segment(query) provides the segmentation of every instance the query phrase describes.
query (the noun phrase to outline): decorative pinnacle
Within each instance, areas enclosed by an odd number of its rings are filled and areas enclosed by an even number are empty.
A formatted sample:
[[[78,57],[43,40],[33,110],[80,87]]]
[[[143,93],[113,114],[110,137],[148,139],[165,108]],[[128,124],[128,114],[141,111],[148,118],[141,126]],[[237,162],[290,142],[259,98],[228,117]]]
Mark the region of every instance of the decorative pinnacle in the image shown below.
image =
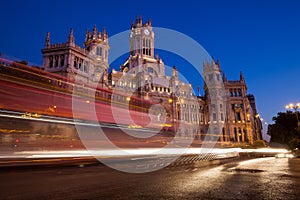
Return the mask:
[[[50,32],[47,32],[45,44],[45,47],[49,47],[50,45]]]
[[[96,37],[98,31],[95,23],[93,30],[93,37]]]
[[[70,31],[68,38],[68,43],[74,43],[74,37],[73,32],[73,28],[71,28]]]

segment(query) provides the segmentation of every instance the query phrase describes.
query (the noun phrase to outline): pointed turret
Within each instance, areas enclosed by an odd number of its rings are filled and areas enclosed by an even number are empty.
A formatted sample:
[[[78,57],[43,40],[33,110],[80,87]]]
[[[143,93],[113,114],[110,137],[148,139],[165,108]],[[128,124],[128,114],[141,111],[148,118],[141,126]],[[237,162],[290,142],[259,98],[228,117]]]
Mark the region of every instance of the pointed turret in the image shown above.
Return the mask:
[[[45,48],[50,47],[50,32],[47,32],[45,43]]]
[[[150,17],[148,20],[148,25],[151,26],[152,26],[152,19]]]
[[[131,28],[132,29],[136,28],[135,27],[134,21],[132,21]]]
[[[158,62],[159,60],[159,55],[157,53],[155,57]]]
[[[89,32],[87,28],[86,31],[85,42],[87,42],[89,38]]]
[[[137,15],[136,18],[136,24],[138,24],[139,20]]]
[[[95,23],[93,30],[93,39],[95,39],[97,35],[98,30],[97,29],[97,28]]]
[[[108,37],[107,31],[105,26],[102,31],[102,38],[107,39]]]
[[[172,73],[172,77],[174,77],[177,81],[178,77],[178,72],[176,66],[173,66]]]
[[[143,26],[142,21],[142,16],[139,16],[141,17],[136,16],[136,22],[135,27],[139,27]]]
[[[240,81],[243,82],[244,81],[244,77],[242,73],[242,71],[240,71]]]
[[[142,15],[140,15],[139,23],[142,25]]]
[[[71,28],[70,31],[68,38],[68,43],[70,44],[74,44],[74,37],[73,32],[73,28]]]
[[[199,84],[197,87],[198,92],[198,96],[201,96],[200,89],[201,91],[201,88]]]

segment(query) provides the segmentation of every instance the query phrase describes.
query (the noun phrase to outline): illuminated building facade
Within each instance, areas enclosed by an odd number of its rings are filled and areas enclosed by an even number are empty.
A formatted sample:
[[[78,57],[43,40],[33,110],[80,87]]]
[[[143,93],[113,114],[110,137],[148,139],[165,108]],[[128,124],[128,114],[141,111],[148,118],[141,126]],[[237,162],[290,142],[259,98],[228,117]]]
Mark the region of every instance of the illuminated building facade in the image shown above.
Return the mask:
[[[71,29],[67,42],[60,44],[50,44],[50,33],[47,34],[45,46],[42,51],[43,55],[43,68],[47,71],[60,74],[72,79],[76,79],[83,83],[94,84],[99,84],[103,87],[117,91],[132,96],[137,96],[149,100],[157,105],[154,109],[158,116],[162,118],[166,116],[170,117],[175,130],[181,137],[194,137],[199,140],[203,140],[206,135],[218,136],[220,142],[252,142],[261,138],[261,122],[256,110],[255,100],[253,95],[247,95],[247,87],[242,74],[239,81],[229,81],[221,71],[219,63],[213,60],[204,64],[203,73],[205,81],[205,96],[197,96],[193,94],[191,84],[185,83],[179,80],[177,68],[173,67],[171,76],[166,76],[164,63],[162,59],[154,53],[154,33],[152,29],[152,23],[150,19],[144,23],[141,18],[137,18],[135,22],[131,25],[130,34],[130,52],[129,56],[121,66],[119,70],[112,69],[109,74],[108,56],[109,50],[108,36],[105,29],[100,33],[95,26],[92,32],[87,31],[84,47],[77,46],[74,41],[73,30]]]

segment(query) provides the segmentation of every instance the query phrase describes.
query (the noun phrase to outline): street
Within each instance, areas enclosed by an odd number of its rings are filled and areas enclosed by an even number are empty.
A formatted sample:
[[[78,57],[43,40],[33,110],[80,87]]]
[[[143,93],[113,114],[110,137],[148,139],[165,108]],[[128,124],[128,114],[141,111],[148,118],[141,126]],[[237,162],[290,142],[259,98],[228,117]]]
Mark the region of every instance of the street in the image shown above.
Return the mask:
[[[168,167],[158,171],[147,173],[135,174],[120,172],[101,165],[93,166],[87,166],[79,165],[70,167],[59,167],[30,169],[26,168],[10,169],[1,170],[0,175],[0,189],[1,187],[0,199],[298,199],[300,195],[300,158],[294,158],[292,159],[268,157],[269,158],[259,158],[247,160],[236,160],[222,165],[218,165],[207,167],[199,167],[191,165],[186,166]]]

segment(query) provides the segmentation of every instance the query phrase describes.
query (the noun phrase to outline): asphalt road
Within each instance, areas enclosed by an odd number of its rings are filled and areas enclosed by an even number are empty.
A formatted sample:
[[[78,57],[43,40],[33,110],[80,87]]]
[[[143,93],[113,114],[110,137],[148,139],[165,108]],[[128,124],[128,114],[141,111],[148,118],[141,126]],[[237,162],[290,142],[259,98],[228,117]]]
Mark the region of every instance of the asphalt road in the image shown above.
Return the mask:
[[[300,193],[300,159],[274,158],[261,158],[245,161],[237,161],[217,166],[199,168],[194,166],[190,166],[168,167],[158,171],[148,173],[134,174],[120,172],[101,165],[97,166],[83,166],[61,167],[30,169],[26,168],[22,169],[6,169],[0,171],[0,199],[107,199],[299,199]]]

